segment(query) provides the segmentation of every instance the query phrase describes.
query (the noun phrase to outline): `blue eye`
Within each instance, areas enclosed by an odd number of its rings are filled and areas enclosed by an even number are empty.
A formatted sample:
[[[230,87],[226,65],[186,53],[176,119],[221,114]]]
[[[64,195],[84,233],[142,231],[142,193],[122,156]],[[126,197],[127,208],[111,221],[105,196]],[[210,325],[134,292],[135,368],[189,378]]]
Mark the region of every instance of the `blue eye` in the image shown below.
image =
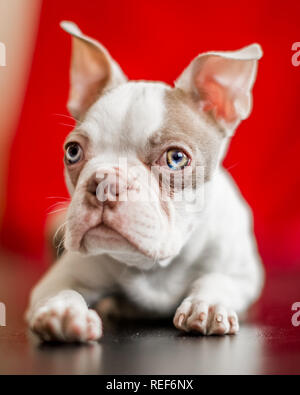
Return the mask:
[[[70,165],[74,164],[78,162],[82,159],[83,155],[83,151],[81,147],[78,143],[70,143],[66,148],[65,159],[66,163]]]
[[[179,150],[175,149],[172,149],[167,151],[167,163],[169,167],[173,170],[180,170],[187,166],[188,165],[190,161],[186,154],[183,152]]]

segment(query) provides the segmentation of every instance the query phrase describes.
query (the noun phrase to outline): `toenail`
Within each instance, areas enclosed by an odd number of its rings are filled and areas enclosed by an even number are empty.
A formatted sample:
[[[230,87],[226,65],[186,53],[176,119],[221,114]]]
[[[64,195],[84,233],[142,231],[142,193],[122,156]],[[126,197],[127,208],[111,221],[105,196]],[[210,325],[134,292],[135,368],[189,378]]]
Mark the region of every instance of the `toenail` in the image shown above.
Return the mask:
[[[223,316],[220,314],[219,313],[216,317],[216,321],[219,323],[221,323],[223,320]]]
[[[184,314],[180,314],[178,321],[178,325],[181,326],[185,318],[185,315]]]
[[[206,315],[203,311],[199,316],[199,320],[202,321],[204,321],[206,317]]]

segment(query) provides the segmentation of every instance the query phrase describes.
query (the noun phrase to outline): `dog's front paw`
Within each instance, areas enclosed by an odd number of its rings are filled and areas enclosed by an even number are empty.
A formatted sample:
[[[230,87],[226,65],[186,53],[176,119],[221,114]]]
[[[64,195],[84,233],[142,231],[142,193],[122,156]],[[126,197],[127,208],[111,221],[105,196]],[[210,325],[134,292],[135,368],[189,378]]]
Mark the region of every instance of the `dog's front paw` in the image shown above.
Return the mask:
[[[42,340],[47,341],[76,342],[85,342],[98,340],[102,335],[102,323],[100,318],[96,311],[90,309],[86,306],[79,305],[75,303],[58,300],[50,301],[37,309],[30,321],[30,329],[39,336]]]
[[[235,334],[239,331],[239,326],[237,314],[233,311],[226,308],[220,304],[213,305],[196,298],[186,298],[177,309],[173,321],[176,328],[188,332],[197,332],[203,335],[216,335]]]

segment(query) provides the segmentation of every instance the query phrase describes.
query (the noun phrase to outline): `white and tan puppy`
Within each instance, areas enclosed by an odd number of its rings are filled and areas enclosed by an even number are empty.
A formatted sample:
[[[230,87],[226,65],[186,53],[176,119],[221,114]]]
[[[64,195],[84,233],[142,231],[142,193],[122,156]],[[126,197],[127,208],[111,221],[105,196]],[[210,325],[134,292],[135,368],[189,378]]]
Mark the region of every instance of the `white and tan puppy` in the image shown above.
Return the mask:
[[[72,37],[71,87],[68,108],[77,121],[76,127],[67,138],[65,146],[65,170],[66,182],[72,198],[68,211],[65,226],[65,253],[33,290],[27,316],[30,328],[44,340],[77,341],[98,340],[102,334],[101,318],[91,307],[107,295],[116,295],[132,307],[136,314],[152,317],[174,316],[174,325],[181,331],[195,331],[204,335],[235,334],[239,328],[238,317],[259,295],[263,282],[263,273],[252,230],[251,214],[233,182],[221,165],[229,140],[240,121],[248,117],[252,106],[251,91],[255,80],[258,60],[262,55],[259,44],[254,44],[234,52],[211,52],[200,55],[191,62],[172,87],[160,82],[128,81],[118,65],[102,45],[82,33],[74,23],[63,22],[62,26]],[[128,314],[125,306],[121,313]]]

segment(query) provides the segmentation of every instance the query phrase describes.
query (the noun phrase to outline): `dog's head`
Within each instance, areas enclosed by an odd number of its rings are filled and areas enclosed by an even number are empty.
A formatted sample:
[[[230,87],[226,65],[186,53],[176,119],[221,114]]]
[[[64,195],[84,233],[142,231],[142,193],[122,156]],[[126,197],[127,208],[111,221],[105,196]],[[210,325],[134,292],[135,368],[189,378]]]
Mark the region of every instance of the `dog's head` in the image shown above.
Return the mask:
[[[251,110],[251,90],[256,77],[257,61],[261,56],[260,45],[254,44],[234,52],[215,52],[205,53],[195,58],[175,82],[175,87],[156,82],[129,81],[104,47],[96,41],[84,35],[73,23],[63,22],[61,27],[72,35],[71,87],[68,108],[78,124],[65,141],[65,172],[67,185],[72,197],[67,216],[65,245],[67,249],[91,255],[106,253],[126,264],[148,269],[155,263],[166,265],[177,255],[197,226],[203,203],[203,192],[208,190],[230,137],[240,121],[248,116]]]

